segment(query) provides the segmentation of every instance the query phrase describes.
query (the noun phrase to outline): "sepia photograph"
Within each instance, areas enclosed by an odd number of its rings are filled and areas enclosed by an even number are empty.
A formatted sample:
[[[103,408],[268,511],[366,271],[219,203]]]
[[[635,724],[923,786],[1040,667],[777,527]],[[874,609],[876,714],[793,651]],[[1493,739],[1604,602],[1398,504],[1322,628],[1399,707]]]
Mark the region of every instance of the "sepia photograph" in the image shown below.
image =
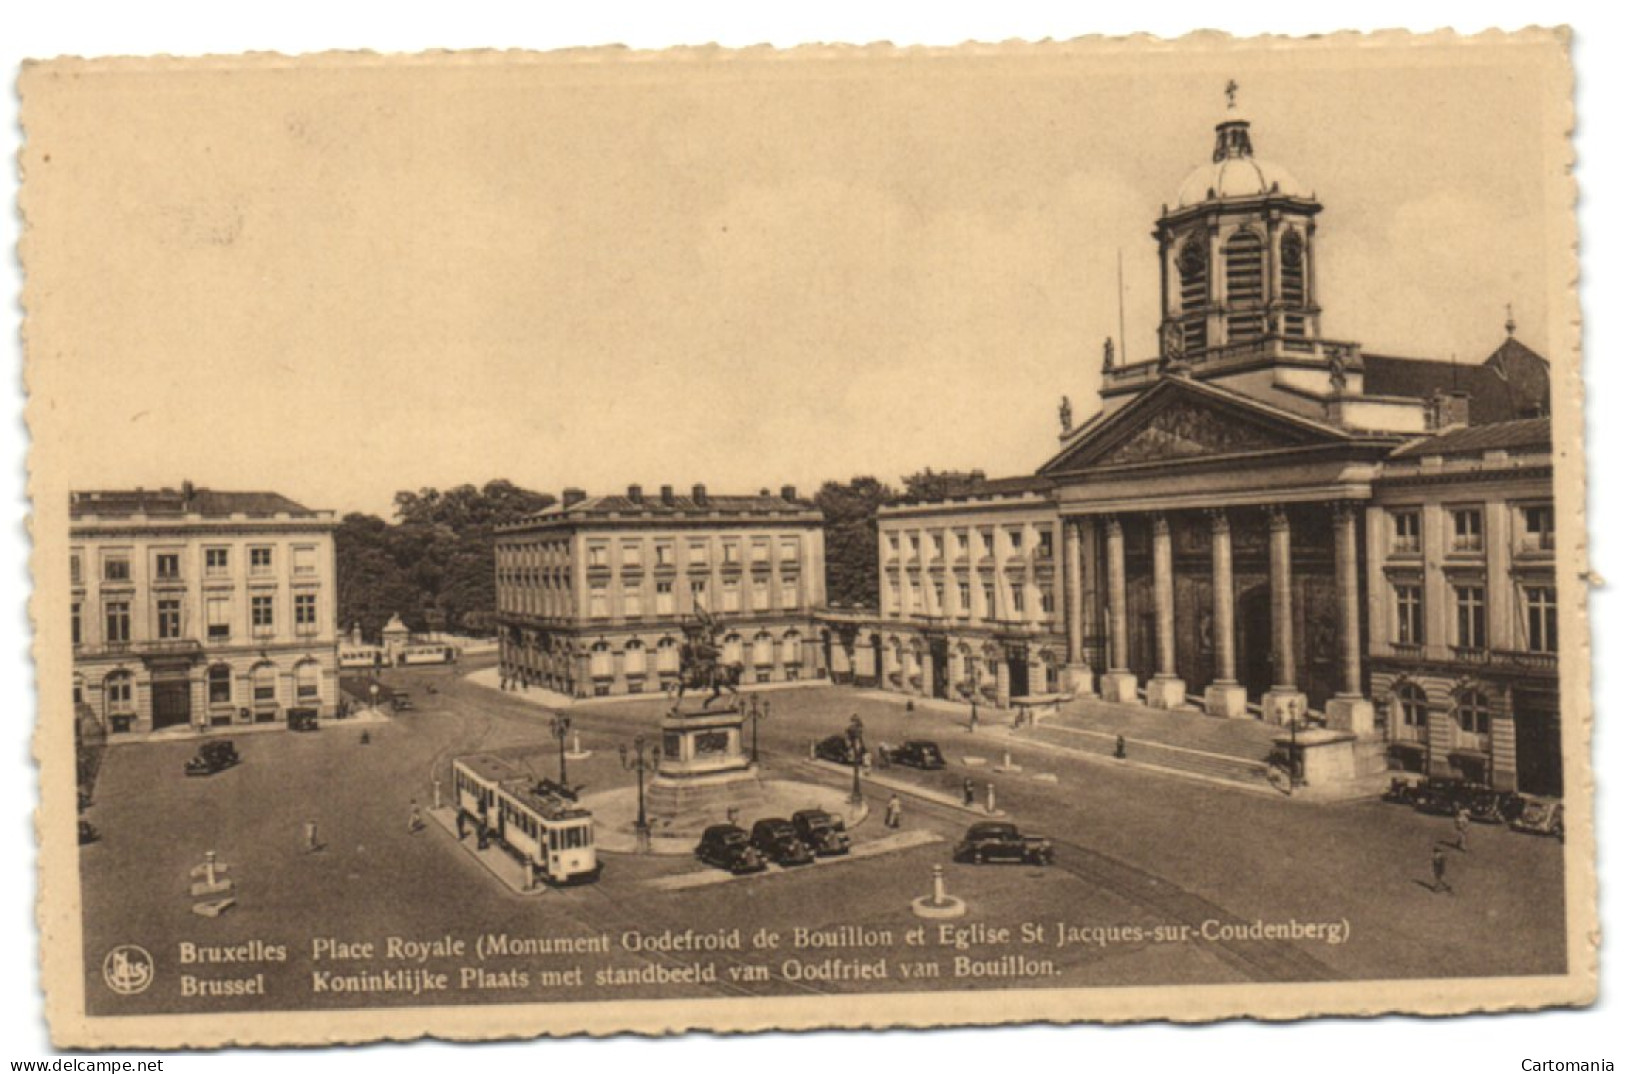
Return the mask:
[[[1573,31],[1509,26],[1504,32],[1014,39],[998,44],[631,48],[35,57],[19,69],[17,167],[33,686],[39,988],[53,1046],[83,1050],[672,1033],[1435,1015],[1588,1007],[1600,992],[1590,593]]]

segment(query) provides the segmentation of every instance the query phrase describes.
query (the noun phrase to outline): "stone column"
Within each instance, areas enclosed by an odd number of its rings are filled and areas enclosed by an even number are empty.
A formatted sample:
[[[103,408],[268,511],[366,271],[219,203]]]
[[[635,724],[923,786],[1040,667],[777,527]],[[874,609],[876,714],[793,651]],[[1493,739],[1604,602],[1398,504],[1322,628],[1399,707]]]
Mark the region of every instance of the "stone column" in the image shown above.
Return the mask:
[[[1268,509],[1269,520],[1270,580],[1272,621],[1273,684],[1263,700],[1264,719],[1284,725],[1303,716],[1307,708],[1307,698],[1295,686],[1295,653],[1293,619],[1290,518],[1285,506],[1275,505]]]
[[[1108,517],[1105,521],[1109,602],[1109,640],[1108,671],[1101,678],[1101,694],[1104,700],[1132,703],[1137,701],[1137,680],[1127,665],[1126,571],[1124,557],[1124,542],[1121,521],[1115,517]]]
[[[1008,708],[1010,703],[1010,676],[1008,658],[1005,654],[1001,652],[995,662],[995,680],[996,706],[1000,708]]]
[[[1207,687],[1204,698],[1207,714],[1211,716],[1234,718],[1248,716],[1246,690],[1236,680],[1235,660],[1234,587],[1232,564],[1231,534],[1228,515],[1223,508],[1207,511],[1211,523],[1213,587],[1212,635],[1214,651],[1214,681]]]
[[[1153,579],[1157,630],[1157,672],[1147,684],[1147,704],[1154,708],[1172,709],[1182,707],[1186,701],[1185,684],[1177,675],[1172,552],[1170,525],[1165,514],[1158,512],[1152,516]]]
[[[1357,528],[1362,511],[1354,502],[1342,501],[1333,505],[1335,578],[1338,607],[1340,674],[1339,692],[1327,704],[1327,726],[1333,730],[1351,731],[1362,736],[1371,736],[1375,731],[1374,706],[1362,695]]]
[[[1086,621],[1083,594],[1084,552],[1079,521],[1063,518],[1061,522],[1063,538],[1063,593],[1067,643],[1066,664],[1062,671],[1060,686],[1064,692],[1086,696],[1093,694],[1093,676],[1083,650],[1083,639]]]

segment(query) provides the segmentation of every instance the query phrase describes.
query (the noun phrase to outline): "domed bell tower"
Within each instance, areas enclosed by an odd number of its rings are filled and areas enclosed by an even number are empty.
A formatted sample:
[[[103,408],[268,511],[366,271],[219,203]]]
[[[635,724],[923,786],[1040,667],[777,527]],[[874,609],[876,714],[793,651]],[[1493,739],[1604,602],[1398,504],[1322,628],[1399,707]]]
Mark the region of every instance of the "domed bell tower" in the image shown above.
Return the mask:
[[[1320,334],[1320,314],[1315,285],[1315,218],[1322,206],[1286,170],[1255,156],[1248,120],[1239,111],[1235,81],[1226,86],[1227,110],[1217,126],[1211,162],[1199,166],[1181,186],[1175,208],[1164,207],[1153,234],[1159,244],[1162,306],[1160,360],[1165,370],[1201,372],[1203,366],[1315,355]]]

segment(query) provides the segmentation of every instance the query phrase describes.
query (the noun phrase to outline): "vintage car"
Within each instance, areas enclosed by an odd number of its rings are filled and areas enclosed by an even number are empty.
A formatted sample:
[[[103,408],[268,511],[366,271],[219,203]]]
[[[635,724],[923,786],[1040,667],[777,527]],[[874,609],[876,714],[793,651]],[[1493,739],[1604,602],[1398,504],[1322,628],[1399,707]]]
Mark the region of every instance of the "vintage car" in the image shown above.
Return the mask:
[[[896,747],[885,751],[884,760],[890,764],[916,768],[924,770],[939,770],[946,767],[946,763],[939,747],[934,742],[922,740],[909,740]]]
[[[766,818],[756,822],[751,833],[750,842],[766,859],[782,866],[802,865],[811,863],[814,859],[814,852],[797,836],[794,826],[784,818]]]
[[[791,823],[797,836],[818,856],[831,856],[849,853],[851,841],[845,829],[844,822],[821,809],[805,809],[792,814]]]
[[[1524,799],[1516,793],[1497,791],[1485,788],[1465,796],[1464,804],[1470,819],[1476,822],[1498,824],[1507,823],[1516,819],[1520,816],[1524,807]]]
[[[212,741],[201,744],[196,755],[185,763],[185,772],[187,776],[206,776],[211,775],[240,763],[240,757],[231,741]]]
[[[978,822],[970,826],[965,835],[955,848],[953,856],[955,861],[982,864],[987,862],[1002,861],[1041,865],[1050,864],[1053,860],[1053,846],[1047,838],[1039,836],[1023,836],[1015,824],[1007,822]]]
[[[854,765],[853,747],[846,735],[832,735],[818,742],[814,749],[815,757],[820,760],[828,761],[847,766]]]
[[[391,701],[393,709],[397,712],[416,709],[409,693],[401,690],[396,690],[393,694]]]
[[[290,708],[287,712],[287,719],[289,730],[296,732],[312,732],[318,730],[318,714],[315,708]]]
[[[1389,787],[1381,796],[1383,801],[1391,803],[1414,806],[1417,792],[1425,783],[1425,777],[1418,773],[1406,773],[1390,777]]]
[[[736,875],[764,871],[767,864],[761,853],[751,846],[747,833],[737,825],[724,824],[708,826],[695,850],[695,855],[701,862],[729,871]]]
[[[1416,789],[1412,803],[1417,811],[1428,814],[1452,816],[1464,809],[1476,789],[1460,780],[1452,777],[1431,777]]]
[[[1522,833],[1555,837],[1561,841],[1564,835],[1563,803],[1534,800],[1528,800],[1525,804],[1519,816],[1511,821],[1510,826],[1512,830]]]

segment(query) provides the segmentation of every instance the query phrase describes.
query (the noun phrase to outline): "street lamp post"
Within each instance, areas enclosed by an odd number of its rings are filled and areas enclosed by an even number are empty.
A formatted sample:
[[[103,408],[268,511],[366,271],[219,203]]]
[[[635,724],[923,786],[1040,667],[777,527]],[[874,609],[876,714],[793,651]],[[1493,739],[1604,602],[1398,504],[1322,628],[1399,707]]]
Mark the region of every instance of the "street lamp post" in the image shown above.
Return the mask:
[[[559,782],[562,787],[568,787],[566,763],[566,757],[565,740],[571,725],[571,718],[567,715],[554,715],[551,721],[551,732],[558,739],[560,772]]]
[[[758,703],[758,698],[752,695],[749,714],[751,721],[752,732],[751,749],[751,764],[759,764],[758,737],[758,724],[760,720],[769,717],[770,703]]]
[[[637,778],[637,799],[638,807],[635,828],[638,852],[647,853],[650,845],[650,833],[646,815],[644,785],[645,772],[657,766],[660,752],[659,744],[649,744],[643,735],[639,735],[634,739],[631,750],[623,743],[619,748],[621,762],[624,769],[635,771]]]
[[[853,782],[850,803],[855,806],[863,805],[863,795],[860,781],[863,744],[863,725],[861,719],[854,713],[847,730],[847,737],[850,748],[853,770]]]

